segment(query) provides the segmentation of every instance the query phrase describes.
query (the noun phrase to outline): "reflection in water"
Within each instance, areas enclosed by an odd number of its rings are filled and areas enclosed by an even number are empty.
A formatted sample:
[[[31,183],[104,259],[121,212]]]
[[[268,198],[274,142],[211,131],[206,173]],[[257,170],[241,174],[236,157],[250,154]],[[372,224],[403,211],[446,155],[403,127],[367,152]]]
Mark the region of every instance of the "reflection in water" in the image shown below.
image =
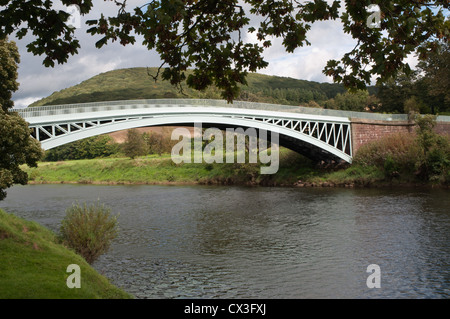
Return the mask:
[[[114,282],[139,298],[368,298],[372,297],[395,298],[448,298],[450,294],[449,246],[450,238],[449,231],[450,219],[448,190],[418,190],[313,188],[309,189],[182,186],[104,186],[82,185],[30,185],[11,189],[6,200],[0,203],[1,208],[25,218],[35,220],[56,231],[67,207],[76,202],[92,202],[100,200],[113,208],[113,213],[119,213],[120,234],[109,251],[95,263],[94,267]],[[381,289],[368,289],[366,284],[368,264],[378,264],[381,268]]]

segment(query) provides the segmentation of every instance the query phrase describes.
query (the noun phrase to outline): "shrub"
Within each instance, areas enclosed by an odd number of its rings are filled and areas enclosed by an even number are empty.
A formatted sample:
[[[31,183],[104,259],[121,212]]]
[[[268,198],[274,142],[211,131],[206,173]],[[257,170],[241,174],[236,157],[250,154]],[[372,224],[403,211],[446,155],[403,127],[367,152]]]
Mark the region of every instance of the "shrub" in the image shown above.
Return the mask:
[[[117,236],[118,231],[117,220],[117,216],[110,216],[110,209],[98,203],[89,206],[85,203],[81,206],[78,204],[74,205],[66,210],[66,217],[62,220],[60,229],[62,242],[67,246],[73,249],[79,254],[85,258],[87,262],[91,264],[102,254],[108,250],[113,239]]]
[[[396,133],[384,137],[380,139],[364,145],[360,147],[354,158],[354,163],[366,166],[376,166],[382,168],[389,168],[394,165],[397,169],[412,172],[415,168],[416,161],[420,153],[420,148],[416,142],[416,138],[414,134],[402,133]],[[385,167],[386,160],[388,160],[388,167]]]
[[[436,133],[433,130],[436,124],[436,117],[429,115],[415,117],[418,127],[417,132],[417,143],[421,148],[421,152],[416,165],[418,169],[418,175],[420,179],[437,181],[444,180],[450,167],[450,138],[447,136],[443,136]]]
[[[142,134],[136,129],[131,129],[127,131],[127,140],[123,145],[123,150],[126,156],[131,158],[132,160],[136,157],[146,155],[148,152],[148,148],[145,140]]]
[[[384,170],[386,179],[391,179],[405,173],[410,176],[414,176],[424,181],[430,181],[447,183],[447,175],[450,168],[450,138],[447,136],[440,135],[433,131],[436,124],[436,120],[434,116],[428,115],[423,116],[417,115],[414,117],[417,127],[415,134],[398,133],[387,136],[380,139],[366,144],[360,147],[354,158],[354,163],[363,166],[375,166]]]

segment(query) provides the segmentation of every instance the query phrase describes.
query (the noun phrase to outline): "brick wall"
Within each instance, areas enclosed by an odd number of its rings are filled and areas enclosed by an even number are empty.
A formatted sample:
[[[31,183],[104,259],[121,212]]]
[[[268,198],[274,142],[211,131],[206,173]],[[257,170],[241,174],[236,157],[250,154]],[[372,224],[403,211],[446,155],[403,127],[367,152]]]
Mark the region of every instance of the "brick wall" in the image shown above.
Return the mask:
[[[406,121],[382,121],[359,119],[351,119],[352,121],[351,127],[352,131],[352,137],[353,155],[356,153],[360,146],[366,143],[380,138],[387,135],[400,132],[410,133],[414,133],[414,126]]]
[[[381,121],[355,118],[351,120],[352,137],[353,155],[354,155],[361,145],[390,134],[401,132],[414,134],[415,130],[415,126],[407,121]],[[435,131],[440,134],[445,134],[450,135],[450,122],[438,122],[435,128]]]
[[[436,126],[435,127],[435,131],[440,134],[446,135],[450,135],[450,122],[437,122]]]

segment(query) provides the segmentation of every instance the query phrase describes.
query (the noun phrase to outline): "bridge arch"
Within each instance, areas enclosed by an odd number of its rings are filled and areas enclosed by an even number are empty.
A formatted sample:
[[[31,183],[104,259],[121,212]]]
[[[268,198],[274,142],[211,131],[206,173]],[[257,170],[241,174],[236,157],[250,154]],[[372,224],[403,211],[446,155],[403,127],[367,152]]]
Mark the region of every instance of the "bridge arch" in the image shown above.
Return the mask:
[[[54,108],[50,107],[38,108],[33,108],[27,112],[22,112],[22,116],[29,122],[33,132],[33,136],[40,141],[43,149],[49,149],[85,138],[133,128],[156,126],[192,126],[196,123],[201,123],[203,127],[233,128],[240,127],[279,133],[280,144],[316,160],[330,160],[345,161],[351,163],[352,159],[351,134],[351,126],[348,118],[259,110],[241,109],[225,107],[210,107],[185,105],[181,106],[176,104],[156,107],[152,105],[128,105],[117,107],[106,106],[80,110],[73,107],[67,108]]]

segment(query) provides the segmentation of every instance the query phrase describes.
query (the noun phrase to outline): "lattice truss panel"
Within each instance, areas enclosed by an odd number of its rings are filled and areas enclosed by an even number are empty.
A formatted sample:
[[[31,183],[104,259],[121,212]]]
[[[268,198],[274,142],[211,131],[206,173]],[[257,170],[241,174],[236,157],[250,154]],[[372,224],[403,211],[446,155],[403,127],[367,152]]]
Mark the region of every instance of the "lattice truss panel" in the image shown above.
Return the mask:
[[[263,122],[271,126],[280,127],[311,138],[315,141],[316,146],[320,146],[321,143],[328,145],[349,156],[352,157],[351,137],[350,122],[342,123],[330,121],[291,119],[285,119],[269,117],[260,117],[233,115],[220,115],[220,117],[224,117]],[[154,117],[152,116],[142,116],[138,117],[115,118],[99,120],[88,120],[71,122],[37,125],[30,125],[32,132],[32,136],[41,142],[67,134],[70,134],[82,130],[94,129],[104,125],[112,124],[124,121],[139,120]]]
[[[240,117],[242,118],[262,122],[284,128],[291,130],[314,139],[319,143],[324,143],[351,157],[352,155],[350,123],[341,123],[329,121],[307,120],[283,119],[260,117],[247,117]]]
[[[30,129],[32,130],[31,136],[41,142],[64,135],[74,133],[79,131],[88,129],[97,128],[104,125],[130,120],[130,118],[122,118],[118,119],[94,120],[77,121],[73,122],[57,123],[38,125],[30,125]]]

